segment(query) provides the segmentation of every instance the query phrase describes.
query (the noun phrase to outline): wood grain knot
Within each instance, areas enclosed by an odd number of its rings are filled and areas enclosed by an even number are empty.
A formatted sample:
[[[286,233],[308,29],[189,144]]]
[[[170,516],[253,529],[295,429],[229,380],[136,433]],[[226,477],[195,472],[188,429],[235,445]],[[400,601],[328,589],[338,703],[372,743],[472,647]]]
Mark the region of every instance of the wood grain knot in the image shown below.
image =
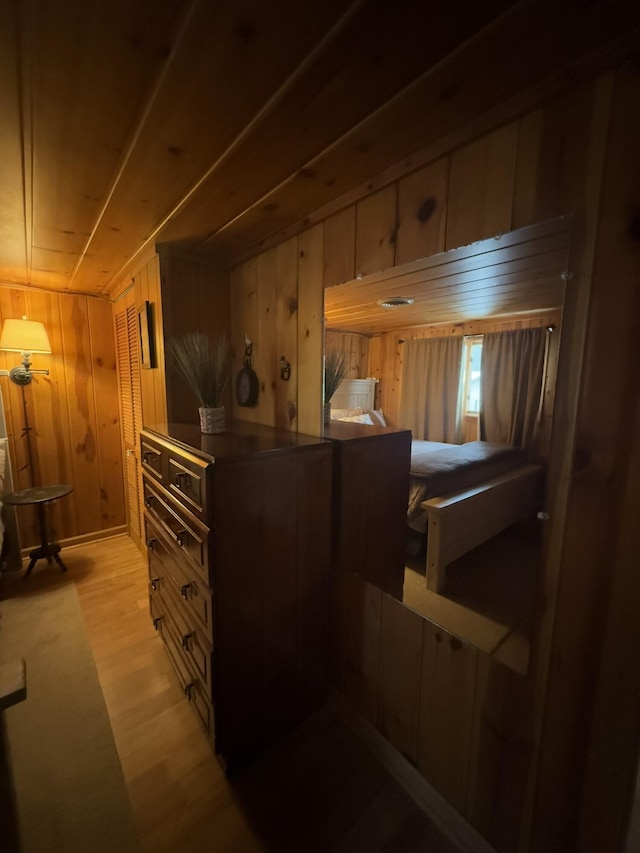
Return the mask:
[[[298,302],[297,297],[291,297],[289,301],[289,312],[292,317],[297,311],[298,307]]]
[[[433,216],[437,207],[437,203],[434,197],[429,197],[423,201],[423,202],[419,208],[417,214],[417,218],[420,222],[425,223]]]
[[[451,637],[449,641],[450,646],[453,651],[459,651],[463,648],[463,644],[461,640],[455,637]]]
[[[277,210],[279,206],[275,203],[268,203],[263,206],[263,210],[266,212],[272,212]]]
[[[175,157],[180,157],[183,153],[183,149],[179,146],[167,146],[167,152],[171,155]]]

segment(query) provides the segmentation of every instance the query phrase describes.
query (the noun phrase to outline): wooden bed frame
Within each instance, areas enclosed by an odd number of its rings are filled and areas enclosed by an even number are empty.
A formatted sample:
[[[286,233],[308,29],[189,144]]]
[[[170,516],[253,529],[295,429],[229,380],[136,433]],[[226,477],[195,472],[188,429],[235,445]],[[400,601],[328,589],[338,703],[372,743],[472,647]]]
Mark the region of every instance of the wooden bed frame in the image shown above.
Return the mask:
[[[536,510],[541,467],[537,465],[527,465],[504,474],[478,486],[452,494],[427,500],[420,505],[427,513],[426,585],[429,590],[440,593],[444,585],[447,565],[451,562],[491,538],[517,521],[532,515]]]

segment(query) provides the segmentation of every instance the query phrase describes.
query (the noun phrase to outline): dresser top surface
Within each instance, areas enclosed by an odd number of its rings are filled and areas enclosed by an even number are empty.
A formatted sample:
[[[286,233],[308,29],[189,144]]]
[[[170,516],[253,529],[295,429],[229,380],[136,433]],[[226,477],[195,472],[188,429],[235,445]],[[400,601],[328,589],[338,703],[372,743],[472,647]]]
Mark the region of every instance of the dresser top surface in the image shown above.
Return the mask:
[[[258,454],[287,452],[293,449],[310,448],[326,444],[322,439],[242,421],[231,421],[224,432],[210,435],[202,433],[198,424],[160,424],[144,427],[143,431],[176,445],[208,461],[214,462],[229,461]]]

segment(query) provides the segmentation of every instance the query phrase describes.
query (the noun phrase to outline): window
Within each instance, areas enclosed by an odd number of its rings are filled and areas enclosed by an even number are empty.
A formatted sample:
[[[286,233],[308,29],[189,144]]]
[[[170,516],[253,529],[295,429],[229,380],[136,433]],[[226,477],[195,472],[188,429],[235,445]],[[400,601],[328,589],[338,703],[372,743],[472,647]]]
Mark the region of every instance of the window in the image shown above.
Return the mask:
[[[478,415],[480,410],[480,378],[482,351],[482,336],[464,338],[462,373],[463,377],[463,415]]]

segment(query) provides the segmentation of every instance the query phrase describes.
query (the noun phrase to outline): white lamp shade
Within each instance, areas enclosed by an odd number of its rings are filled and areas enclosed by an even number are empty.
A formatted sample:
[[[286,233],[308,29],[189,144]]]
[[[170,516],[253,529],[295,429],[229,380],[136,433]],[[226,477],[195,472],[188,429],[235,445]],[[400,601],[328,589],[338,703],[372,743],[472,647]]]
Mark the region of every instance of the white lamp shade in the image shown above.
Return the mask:
[[[52,353],[45,327],[41,322],[24,319],[6,319],[0,337],[0,350],[34,353]]]

